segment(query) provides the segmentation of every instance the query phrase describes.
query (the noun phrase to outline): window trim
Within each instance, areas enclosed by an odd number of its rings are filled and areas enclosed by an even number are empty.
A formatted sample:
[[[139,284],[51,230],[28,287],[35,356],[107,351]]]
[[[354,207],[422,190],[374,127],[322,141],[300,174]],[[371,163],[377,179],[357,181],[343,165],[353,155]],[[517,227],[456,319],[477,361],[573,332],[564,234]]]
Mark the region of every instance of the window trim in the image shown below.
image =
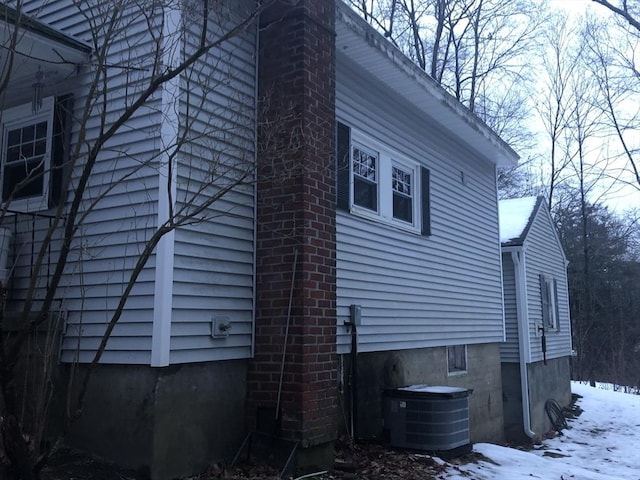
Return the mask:
[[[42,106],[37,113],[32,113],[31,104],[24,104],[6,109],[0,113],[0,202],[11,210],[25,212],[35,212],[49,209],[49,203],[51,183],[51,174],[54,143],[54,112],[55,102],[53,96],[43,99]],[[38,195],[22,198],[13,199],[8,202],[1,200],[4,195],[4,184],[6,153],[6,143],[9,130],[36,124],[47,120],[47,134],[45,155],[43,159],[44,167],[41,179],[42,185],[42,191]]]
[[[367,135],[351,128],[348,156],[349,180],[349,211],[353,214],[370,219],[414,233],[421,234],[423,228],[421,224],[422,214],[422,203],[418,193],[422,191],[420,170],[421,164],[402,155]],[[377,212],[354,203],[354,180],[353,153],[355,147],[373,153],[377,153],[378,162],[377,169]],[[412,188],[414,193],[411,198],[412,208],[412,223],[393,216],[393,192],[392,169],[394,165],[411,174],[413,182]]]

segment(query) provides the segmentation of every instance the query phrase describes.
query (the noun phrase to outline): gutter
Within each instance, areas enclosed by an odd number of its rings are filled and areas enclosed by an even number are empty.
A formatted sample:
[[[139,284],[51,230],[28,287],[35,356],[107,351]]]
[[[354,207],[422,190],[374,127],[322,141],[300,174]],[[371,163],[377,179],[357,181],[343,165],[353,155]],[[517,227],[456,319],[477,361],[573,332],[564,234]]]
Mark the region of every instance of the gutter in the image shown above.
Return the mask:
[[[526,291],[526,282],[525,253],[522,247],[509,249],[515,268],[515,283],[517,311],[519,350],[520,373],[522,404],[523,430],[529,438],[533,439],[537,437],[536,433],[531,428],[528,375],[527,368],[527,358],[530,358],[528,322],[527,296]]]

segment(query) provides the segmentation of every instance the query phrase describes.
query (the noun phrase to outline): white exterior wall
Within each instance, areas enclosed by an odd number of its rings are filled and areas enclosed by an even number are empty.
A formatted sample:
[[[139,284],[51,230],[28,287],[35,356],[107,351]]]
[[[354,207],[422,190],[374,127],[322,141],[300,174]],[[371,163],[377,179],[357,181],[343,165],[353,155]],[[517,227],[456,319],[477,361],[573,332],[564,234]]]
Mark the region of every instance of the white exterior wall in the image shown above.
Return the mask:
[[[208,219],[195,225],[178,229],[176,233],[170,356],[171,363],[243,358],[249,358],[252,352],[254,275],[254,200],[253,171],[255,146],[256,33],[255,26],[213,50],[183,76],[180,114],[183,121],[188,115],[196,120],[193,125],[195,143],[180,156],[177,185],[178,208],[185,205],[203,187],[207,195],[216,193],[218,189],[205,187],[209,183],[226,185],[239,175],[249,172],[247,180],[212,205],[204,214]],[[228,337],[212,338],[212,317],[227,316],[232,324]],[[234,11],[224,21],[239,22],[254,5],[252,0],[233,3]],[[188,48],[197,48],[198,32],[194,30],[189,37]]]
[[[548,330],[546,333],[547,359],[571,355],[571,329],[569,317],[569,303],[567,287],[567,277],[565,260],[561,246],[554,232],[554,227],[549,214],[541,209],[536,215],[525,240],[525,256],[527,280],[528,318],[529,334],[531,341],[531,362],[543,360],[541,337],[536,332],[536,327],[542,323],[542,305],[539,274],[555,278],[558,286],[559,326],[558,331]]]
[[[82,362],[90,361],[125,287],[135,262],[157,225],[159,126],[161,122],[159,93],[150,99],[119,131],[103,148],[90,180],[81,212],[91,209],[74,240],[55,305],[66,315],[66,333],[62,345],[61,360],[65,362],[77,358]],[[155,256],[152,256],[135,285],[122,316],[108,343],[102,363],[150,364],[153,316]],[[133,96],[138,86],[124,85],[150,74],[143,68],[152,66],[155,47],[148,32],[147,19],[136,10],[122,18],[123,34],[117,41],[111,42],[106,62],[112,65],[109,69],[108,109],[117,113]],[[43,22],[76,38],[93,44],[85,15],[97,15],[101,7],[81,1],[80,8],[88,9],[84,14],[70,1],[30,2],[24,10]],[[17,308],[24,297],[33,256],[24,254],[34,243],[36,248],[48,222],[47,218],[34,221],[22,213],[15,222],[19,224],[13,252],[17,267],[13,279],[12,301]],[[74,94],[74,115],[77,119],[83,115],[93,70],[83,66],[78,77],[57,83],[49,92],[55,95],[70,93]],[[99,134],[99,108],[95,107],[86,122],[88,143]],[[71,141],[73,149],[77,142],[80,125],[76,120],[73,124]],[[83,163],[82,159],[73,173],[73,183],[77,184]],[[54,264],[59,250],[51,249],[50,264]],[[101,195],[105,195],[92,208],[89,204]],[[135,66],[141,69],[117,68],[119,66]],[[116,116],[109,114],[106,127]],[[40,280],[42,286],[46,281],[45,274]],[[35,234],[31,225],[36,224]]]
[[[519,347],[518,328],[517,308],[516,287],[515,268],[511,253],[502,253],[502,260],[504,298],[505,320],[505,342],[501,343],[500,347],[501,359],[502,362],[519,362]]]
[[[358,330],[360,351],[377,351],[476,343],[499,342],[503,340],[503,318],[498,221],[494,164],[474,156],[447,133],[434,128],[430,120],[404,101],[369,78],[364,78],[338,53],[337,58],[337,119],[371,137],[410,159],[421,162],[430,169],[431,237],[424,237],[341,211],[337,215],[337,289],[339,352],[349,351],[349,338],[342,323],[349,318],[349,304],[362,305],[362,323]]]
[[[87,193],[92,199],[114,186],[88,216],[72,252],[61,290],[62,308],[67,317],[66,334],[63,342],[62,361],[90,361],[129,277],[132,266],[158,224],[158,200],[167,187],[167,173],[158,168],[164,157],[159,153],[167,140],[163,122],[178,120],[181,129],[190,121],[193,143],[179,155],[177,173],[174,178],[175,208],[180,209],[197,193],[216,194],[211,181],[222,184],[240,172],[252,172],[255,152],[256,31],[251,28],[213,50],[180,78],[175,97],[164,95],[164,99],[176,104],[162,106],[164,86],[110,141],[98,162]],[[156,290],[156,257],[154,253],[141,274],[103,356],[102,363],[152,363],[151,350],[164,348],[162,340],[152,347],[152,337],[165,328],[170,336],[168,357],[155,356],[173,363],[250,357],[252,348],[254,275],[254,188],[251,176],[243,187],[236,188],[198,217],[207,220],[180,228],[164,244],[161,262],[174,267],[164,289]],[[125,20],[126,39],[112,43],[108,63],[151,67],[156,46],[152,43],[144,15],[137,14]],[[26,10],[45,23],[91,44],[86,20],[70,2],[32,2]],[[21,217],[15,221],[17,235],[14,243],[30,250],[49,220]],[[253,0],[233,3],[234,11],[212,12],[209,28],[225,32],[255,6]],[[127,99],[124,84],[135,76],[144,77],[147,73],[115,69],[110,75],[113,87],[108,94],[112,106],[123,105]],[[14,280],[13,298],[17,303],[24,297],[33,255],[20,254]],[[73,85],[57,93],[74,93],[76,116],[81,115],[91,73],[83,73]],[[227,315],[233,324],[229,337],[211,338],[211,319],[217,315]],[[197,24],[187,37],[187,52],[197,48]],[[197,3],[192,11],[178,13],[186,22],[199,21]],[[90,137],[97,135],[98,117],[89,119]],[[155,295],[168,291],[172,299],[161,305]],[[146,161],[152,161],[129,178],[124,177]],[[75,124],[72,144],[79,135]],[[53,248],[50,258],[55,259],[58,253]]]

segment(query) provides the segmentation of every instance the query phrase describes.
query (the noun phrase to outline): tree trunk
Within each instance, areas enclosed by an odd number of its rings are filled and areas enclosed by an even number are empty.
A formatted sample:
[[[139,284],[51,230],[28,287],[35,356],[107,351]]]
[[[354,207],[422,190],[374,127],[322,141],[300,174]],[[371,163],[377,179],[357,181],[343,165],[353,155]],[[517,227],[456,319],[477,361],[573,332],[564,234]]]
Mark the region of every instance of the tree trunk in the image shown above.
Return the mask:
[[[9,480],[37,480],[39,477],[35,471],[35,464],[33,454],[33,449],[29,448],[28,442],[23,435],[17,420],[13,414],[0,419],[0,461],[5,458],[9,465],[4,464],[0,464],[1,478]]]

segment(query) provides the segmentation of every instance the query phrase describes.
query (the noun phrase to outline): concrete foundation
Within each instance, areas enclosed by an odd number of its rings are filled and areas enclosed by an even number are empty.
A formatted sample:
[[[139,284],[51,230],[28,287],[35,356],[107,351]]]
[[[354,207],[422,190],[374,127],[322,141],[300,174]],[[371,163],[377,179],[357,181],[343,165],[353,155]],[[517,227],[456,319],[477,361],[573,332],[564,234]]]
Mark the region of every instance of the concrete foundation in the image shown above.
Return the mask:
[[[461,387],[474,390],[469,399],[470,435],[471,442],[492,442],[499,443],[504,440],[499,348],[499,344],[467,345],[467,372],[453,375],[447,374],[447,351],[445,347],[384,352],[362,353],[358,355],[358,390],[357,423],[360,438],[379,438],[382,434],[382,393],[385,388],[394,388],[415,384],[444,385]],[[349,409],[349,355],[345,355],[342,363],[344,367],[342,374],[344,388],[341,400],[344,414],[343,429],[346,430],[350,424]]]
[[[531,428],[537,437],[543,437],[553,427],[545,411],[545,404],[548,399],[554,399],[562,406],[568,406],[571,401],[570,368],[570,357],[562,357],[548,360],[546,365],[542,362],[537,362],[527,365],[529,388],[530,416]],[[516,363],[502,363],[503,404],[506,440],[513,443],[520,443],[530,440],[525,434],[522,407],[522,397],[520,373],[520,365]]]
[[[154,480],[167,480],[203,471],[214,461],[233,458],[245,435],[246,361],[223,361],[199,364],[192,364],[156,369],[140,366],[99,366],[92,376],[82,417],[75,423],[67,441],[69,445],[99,455],[120,465],[140,471]]]

